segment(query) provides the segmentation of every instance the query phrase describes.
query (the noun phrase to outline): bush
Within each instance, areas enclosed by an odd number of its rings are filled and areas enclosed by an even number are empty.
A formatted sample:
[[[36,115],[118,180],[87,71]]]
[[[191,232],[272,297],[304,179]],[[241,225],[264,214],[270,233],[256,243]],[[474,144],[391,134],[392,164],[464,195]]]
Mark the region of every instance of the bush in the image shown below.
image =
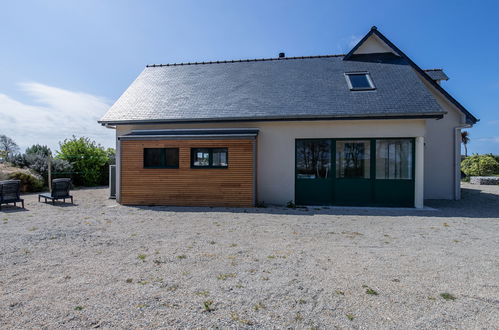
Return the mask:
[[[24,192],[37,192],[42,190],[43,186],[43,181],[35,176],[34,175],[22,172],[16,172],[9,175],[9,179],[21,180],[21,191]]]
[[[109,158],[108,154],[104,148],[88,138],[82,137],[77,139],[74,135],[71,139],[67,139],[60,143],[60,150],[57,155],[58,159],[66,161],[72,165],[73,169],[76,173],[74,177],[74,182],[77,185],[92,186],[102,184],[104,173],[103,168],[107,168],[105,164],[109,164]]]
[[[17,154],[9,158],[9,161],[13,166],[21,168],[29,168],[37,173],[42,176],[44,183],[48,182],[48,157],[50,154],[50,149],[46,150],[39,150],[34,153],[32,148],[41,147],[37,145],[35,145],[27,149],[25,154]],[[64,160],[58,159],[52,159],[52,172],[54,173],[53,178],[57,177],[57,172],[62,173],[66,176],[68,175],[66,173],[72,172],[72,167],[70,163]]]
[[[468,157],[462,161],[461,166],[461,170],[468,176],[488,176],[499,173],[499,162],[492,154],[482,155],[475,154]]]

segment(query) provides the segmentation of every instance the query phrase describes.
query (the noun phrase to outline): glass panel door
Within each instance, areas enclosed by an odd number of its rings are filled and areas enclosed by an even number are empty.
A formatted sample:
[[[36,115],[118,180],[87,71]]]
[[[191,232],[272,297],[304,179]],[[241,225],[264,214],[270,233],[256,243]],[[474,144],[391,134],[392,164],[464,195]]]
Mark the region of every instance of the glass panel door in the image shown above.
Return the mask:
[[[371,149],[372,145],[370,140],[336,140],[335,175],[335,204],[342,205],[366,205],[370,203],[372,199],[371,160]]]
[[[376,175],[374,197],[374,204],[388,206],[414,206],[414,139],[376,139]]]
[[[319,205],[330,204],[332,200],[332,180],[331,161],[332,157],[331,146],[331,141],[328,139],[312,139],[308,140],[296,140],[296,174],[295,199],[297,204]]]

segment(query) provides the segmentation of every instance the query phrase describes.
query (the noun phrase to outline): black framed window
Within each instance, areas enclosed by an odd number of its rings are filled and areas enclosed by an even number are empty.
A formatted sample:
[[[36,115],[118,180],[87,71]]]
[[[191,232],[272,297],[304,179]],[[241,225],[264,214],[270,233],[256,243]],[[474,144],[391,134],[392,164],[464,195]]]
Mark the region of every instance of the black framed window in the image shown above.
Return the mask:
[[[179,148],[144,148],[144,168],[179,168]]]
[[[196,168],[228,168],[228,148],[191,148],[191,167]]]

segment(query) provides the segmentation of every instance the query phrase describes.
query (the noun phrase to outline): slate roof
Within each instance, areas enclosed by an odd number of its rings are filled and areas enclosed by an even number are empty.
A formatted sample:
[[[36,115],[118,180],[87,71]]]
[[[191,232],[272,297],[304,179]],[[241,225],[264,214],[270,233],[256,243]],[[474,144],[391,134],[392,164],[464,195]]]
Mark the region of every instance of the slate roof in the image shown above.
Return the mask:
[[[388,54],[353,55],[347,60],[341,55],[268,59],[148,66],[109,110],[99,122],[106,124],[120,124],[140,122],[166,122],[268,120],[317,119],[342,119],[371,117],[384,118],[442,116],[444,112],[418,75],[404,58]],[[344,73],[368,71],[377,89],[370,91],[349,91]]]
[[[449,80],[449,78],[442,69],[424,69],[425,73],[429,75],[432,79],[436,81],[445,80]]]

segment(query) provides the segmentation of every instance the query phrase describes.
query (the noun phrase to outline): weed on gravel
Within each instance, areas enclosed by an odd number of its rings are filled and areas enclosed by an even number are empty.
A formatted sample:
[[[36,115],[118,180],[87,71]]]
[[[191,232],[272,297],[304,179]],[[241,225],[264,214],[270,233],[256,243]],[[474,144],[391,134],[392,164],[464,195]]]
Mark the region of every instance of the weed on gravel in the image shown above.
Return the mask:
[[[218,280],[227,280],[229,278],[233,278],[237,276],[237,274],[233,273],[229,273],[225,274],[219,274],[217,277]]]
[[[440,296],[444,299],[448,301],[450,300],[453,301],[451,300],[456,300],[457,298],[453,295],[449,293],[441,293]]]
[[[204,301],[203,303],[204,311],[209,312],[213,311],[214,310],[213,305],[213,301],[211,300],[207,300],[209,301]]]

